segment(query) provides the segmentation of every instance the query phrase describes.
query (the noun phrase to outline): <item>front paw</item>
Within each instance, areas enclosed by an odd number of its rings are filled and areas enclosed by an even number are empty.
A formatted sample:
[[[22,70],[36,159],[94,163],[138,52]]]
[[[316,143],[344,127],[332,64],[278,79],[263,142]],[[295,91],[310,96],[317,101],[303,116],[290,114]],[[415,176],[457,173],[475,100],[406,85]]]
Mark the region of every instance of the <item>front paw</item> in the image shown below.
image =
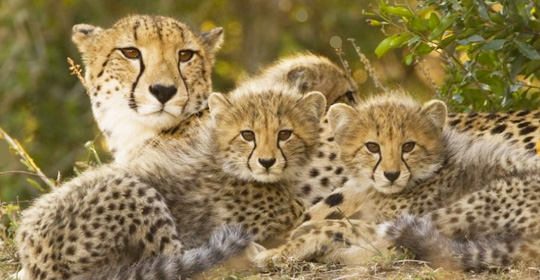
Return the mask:
[[[270,249],[272,250],[267,250],[258,254],[255,258],[254,261],[255,266],[260,269],[265,269],[270,268],[281,267],[285,266],[288,261],[285,255],[278,249]]]

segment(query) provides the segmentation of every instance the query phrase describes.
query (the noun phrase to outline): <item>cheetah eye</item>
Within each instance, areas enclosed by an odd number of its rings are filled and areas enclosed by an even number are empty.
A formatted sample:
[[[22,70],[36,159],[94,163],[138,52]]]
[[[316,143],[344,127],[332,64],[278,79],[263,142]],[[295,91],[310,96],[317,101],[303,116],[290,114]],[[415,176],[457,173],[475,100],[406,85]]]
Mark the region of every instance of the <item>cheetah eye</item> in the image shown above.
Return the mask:
[[[187,62],[191,60],[194,54],[194,51],[190,50],[182,50],[180,51],[179,52],[179,61],[182,62]]]
[[[406,153],[412,152],[415,146],[415,142],[407,142],[402,145],[402,151]]]
[[[371,142],[366,143],[365,145],[369,152],[374,153],[378,153],[380,150],[380,146],[378,144]]]
[[[356,102],[354,96],[354,91],[350,90],[346,92],[345,95],[350,103],[353,104],[357,103]]]
[[[244,140],[250,142],[254,140],[255,138],[255,134],[254,132],[249,130],[244,130],[246,131],[241,131],[241,135]]]
[[[278,133],[278,138],[280,141],[284,141],[289,139],[291,137],[292,133],[292,131],[290,130],[283,130]]]
[[[140,56],[141,55],[139,50],[135,48],[124,48],[120,49],[122,53],[126,58],[131,59],[138,59]]]

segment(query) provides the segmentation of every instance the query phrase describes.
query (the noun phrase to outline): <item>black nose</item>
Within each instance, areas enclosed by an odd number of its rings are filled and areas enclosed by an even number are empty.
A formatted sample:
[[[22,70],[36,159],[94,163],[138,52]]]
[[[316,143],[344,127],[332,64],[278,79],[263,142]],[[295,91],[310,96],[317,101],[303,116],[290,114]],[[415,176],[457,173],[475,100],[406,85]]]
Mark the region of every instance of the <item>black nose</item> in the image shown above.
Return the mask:
[[[273,166],[276,161],[276,159],[274,158],[269,159],[265,159],[259,158],[258,160],[261,165],[267,169],[268,169],[272,166]]]
[[[397,171],[393,172],[384,172],[384,176],[390,181],[393,182],[398,179],[400,175],[400,171]]]
[[[151,85],[149,89],[152,94],[163,104],[164,104],[174,96],[178,89],[174,86],[165,86],[158,84],[153,84],[155,85]]]

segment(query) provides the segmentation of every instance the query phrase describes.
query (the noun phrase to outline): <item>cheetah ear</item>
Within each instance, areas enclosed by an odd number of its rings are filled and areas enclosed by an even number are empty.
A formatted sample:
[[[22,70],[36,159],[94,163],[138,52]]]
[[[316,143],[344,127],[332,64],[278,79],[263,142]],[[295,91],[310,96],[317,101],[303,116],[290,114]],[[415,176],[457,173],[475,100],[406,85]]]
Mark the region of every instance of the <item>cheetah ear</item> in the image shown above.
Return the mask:
[[[314,112],[316,117],[320,120],[324,114],[324,113],[326,109],[326,100],[323,94],[317,91],[313,91],[308,93],[302,97],[302,102],[310,111]]]
[[[85,53],[91,45],[96,35],[104,30],[101,28],[86,24],[78,24],[73,26],[72,31],[72,40],[78,48],[81,53]]]
[[[314,72],[310,69],[301,65],[290,70],[287,74],[287,82],[292,86],[297,88],[302,93],[306,92],[309,88],[313,88],[313,81],[315,80],[315,76]]]
[[[200,34],[201,37],[203,41],[208,47],[210,51],[214,53],[218,51],[221,47],[223,43],[224,39],[224,31],[222,27],[218,27],[208,31]]]
[[[220,117],[223,113],[228,111],[231,106],[231,105],[226,96],[220,93],[216,92],[215,92],[210,95],[210,96],[208,100],[208,104],[211,116],[214,121]]]
[[[355,122],[354,118],[358,115],[355,109],[347,105],[343,104],[335,104],[330,107],[327,115],[330,126],[333,130],[335,139],[338,144],[342,144],[347,138],[347,137],[351,131],[351,127]]]
[[[443,102],[439,100],[432,100],[427,102],[422,106],[421,113],[425,116],[429,117],[437,127],[441,129],[443,128],[446,121],[447,115],[447,107],[444,102]]]

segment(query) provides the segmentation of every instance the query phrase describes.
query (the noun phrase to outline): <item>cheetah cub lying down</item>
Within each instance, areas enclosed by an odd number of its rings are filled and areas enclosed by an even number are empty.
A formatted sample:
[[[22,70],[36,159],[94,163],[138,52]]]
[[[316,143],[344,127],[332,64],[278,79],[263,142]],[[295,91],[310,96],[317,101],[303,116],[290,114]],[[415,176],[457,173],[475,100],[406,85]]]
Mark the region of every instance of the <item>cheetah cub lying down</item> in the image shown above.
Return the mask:
[[[149,279],[175,279],[199,272],[242,250],[250,239],[247,232],[257,243],[275,237],[292,227],[304,211],[287,183],[295,178],[303,165],[307,164],[318,138],[319,121],[326,108],[324,96],[317,92],[302,95],[292,89],[282,85],[246,84],[226,96],[214,92],[209,101],[211,118],[200,125],[201,129],[185,138],[154,143],[154,149],[145,150],[141,156],[124,165],[111,164],[86,172],[50,193],[39,198],[23,214],[17,238],[22,263],[27,279]]]
[[[408,97],[400,95],[386,95],[373,98],[354,108],[344,105],[331,106],[328,117],[341,151],[341,158],[353,179],[306,212],[305,216],[308,221],[293,231],[287,244],[275,249],[261,253],[257,258],[258,265],[265,266],[270,260],[277,264],[285,258],[355,264],[365,262],[375,255],[376,250],[384,251],[391,245],[402,246],[413,250],[419,258],[429,261],[432,265],[450,268],[479,270],[494,266],[507,265],[516,261],[536,261],[540,252],[540,205],[540,158],[518,144],[501,145],[496,141],[483,140],[445,127],[446,107],[441,101],[432,101],[421,106]]]

